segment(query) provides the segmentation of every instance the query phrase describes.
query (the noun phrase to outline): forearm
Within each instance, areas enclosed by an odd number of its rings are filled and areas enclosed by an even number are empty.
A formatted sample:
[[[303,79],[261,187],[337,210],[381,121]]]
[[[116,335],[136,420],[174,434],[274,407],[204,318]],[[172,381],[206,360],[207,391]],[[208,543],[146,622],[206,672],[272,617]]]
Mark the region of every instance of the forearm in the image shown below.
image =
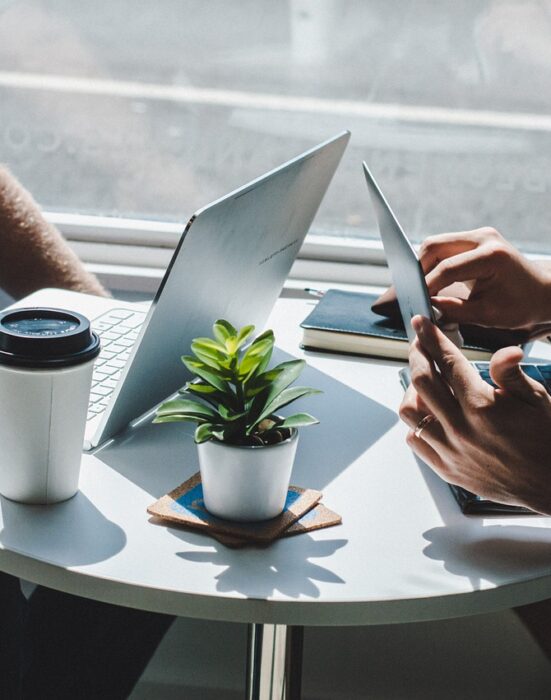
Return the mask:
[[[46,287],[57,287],[106,296],[107,292],[93,275],[87,272],[79,259],[71,249],[56,228],[47,222],[42,215],[39,208],[31,196],[6,169],[0,166],[0,286],[13,297],[20,298],[38,289]]]

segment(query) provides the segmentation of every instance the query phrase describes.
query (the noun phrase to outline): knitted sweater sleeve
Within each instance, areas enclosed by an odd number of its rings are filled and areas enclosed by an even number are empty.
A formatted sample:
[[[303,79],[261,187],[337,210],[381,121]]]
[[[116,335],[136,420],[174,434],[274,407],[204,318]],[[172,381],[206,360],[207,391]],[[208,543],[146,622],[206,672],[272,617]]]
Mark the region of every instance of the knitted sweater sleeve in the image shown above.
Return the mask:
[[[107,293],[95,276],[86,271],[82,263],[56,228],[45,220],[38,206],[30,194],[5,167],[0,165],[0,286],[14,298],[20,298],[38,289],[46,287],[56,287],[105,296]]]

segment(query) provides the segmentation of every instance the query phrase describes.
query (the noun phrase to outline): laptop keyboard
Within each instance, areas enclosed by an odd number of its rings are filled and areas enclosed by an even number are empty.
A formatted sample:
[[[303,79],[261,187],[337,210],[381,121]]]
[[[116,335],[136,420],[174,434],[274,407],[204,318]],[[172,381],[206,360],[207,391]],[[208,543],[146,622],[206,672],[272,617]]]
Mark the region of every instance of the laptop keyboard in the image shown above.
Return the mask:
[[[549,394],[551,394],[551,364],[520,364],[522,370],[531,378],[543,385]],[[474,364],[480,375],[486,382],[494,387],[496,386],[489,375],[489,362],[475,362]]]
[[[101,351],[95,363],[92,380],[92,384],[88,409],[87,420],[90,420],[104,411],[117,384],[120,379],[122,370],[126,363],[146,316],[144,312],[135,312],[124,309],[113,309],[98,317],[92,321],[92,328],[99,336],[101,340]]]

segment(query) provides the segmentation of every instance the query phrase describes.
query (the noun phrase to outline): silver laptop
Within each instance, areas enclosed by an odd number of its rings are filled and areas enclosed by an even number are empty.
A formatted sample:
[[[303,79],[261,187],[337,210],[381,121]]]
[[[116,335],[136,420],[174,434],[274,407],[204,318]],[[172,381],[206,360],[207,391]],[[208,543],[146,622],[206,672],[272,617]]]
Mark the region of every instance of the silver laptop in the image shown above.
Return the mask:
[[[237,327],[251,323],[261,330],[274,305],[348,143],[350,133],[345,131],[198,211],[189,220],[149,310],[143,311],[134,305],[61,290],[42,290],[21,301],[16,305],[47,305],[80,310],[93,319],[92,326],[102,337],[102,350],[95,368],[85,439],[85,450],[95,447],[120,432],[182,386],[190,376],[179,357],[188,353],[193,338],[211,334],[213,321],[224,317]]]
[[[411,319],[416,315],[422,315],[436,322],[422,267],[415,251],[372,175],[368,167],[364,161],[363,168],[369,193],[375,212],[382,241],[405,328],[411,343],[415,337],[415,333],[411,327]]]

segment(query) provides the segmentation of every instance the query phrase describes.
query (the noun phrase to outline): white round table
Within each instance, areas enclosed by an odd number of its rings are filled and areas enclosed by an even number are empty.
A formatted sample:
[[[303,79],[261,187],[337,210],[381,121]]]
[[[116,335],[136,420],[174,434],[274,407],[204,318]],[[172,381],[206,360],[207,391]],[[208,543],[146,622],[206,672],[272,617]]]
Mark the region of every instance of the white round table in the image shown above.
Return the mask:
[[[537,601],[551,596],[551,519],[537,516],[485,518],[462,515],[447,486],[413,456],[404,441],[406,430],[396,413],[402,394],[397,375],[399,363],[307,352],[308,364],[299,383],[323,389],[324,395],[307,398],[302,405],[319,418],[322,424],[302,430],[292,482],[322,490],[324,504],[342,515],[343,525],[276,541],[267,548],[230,549],[201,533],[151,523],[145,508],[199,469],[191,426],[184,424],[152,425],[148,419],[96,453],[83,456],[80,492],[70,501],[54,506],[25,506],[1,499],[0,566],[3,571],[59,590],[112,603],[188,617],[244,622],[251,624],[249,698],[259,697],[258,681],[267,663],[273,676],[278,663],[283,684],[294,672],[282,660],[286,646],[300,655],[300,628],[307,625],[365,625],[437,619],[492,611]],[[276,359],[301,355],[299,324],[311,307],[311,301],[279,300],[269,325],[275,329],[280,350]],[[267,634],[278,652],[267,661]],[[291,687],[286,698],[298,697]]]

